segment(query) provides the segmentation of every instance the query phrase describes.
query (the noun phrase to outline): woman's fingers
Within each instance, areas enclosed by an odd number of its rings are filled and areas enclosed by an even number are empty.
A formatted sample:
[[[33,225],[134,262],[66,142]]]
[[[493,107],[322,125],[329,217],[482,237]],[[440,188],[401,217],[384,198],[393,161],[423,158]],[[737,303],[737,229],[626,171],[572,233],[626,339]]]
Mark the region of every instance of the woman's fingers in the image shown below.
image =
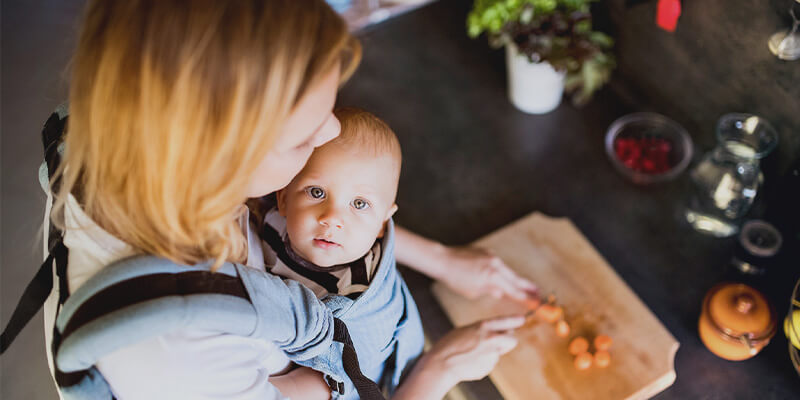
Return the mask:
[[[492,270],[492,275],[490,281],[491,288],[489,291],[495,298],[497,293],[518,301],[523,301],[532,298],[538,297],[538,290],[537,286],[527,279],[520,276],[510,268],[498,257],[494,257],[491,262]]]
[[[525,319],[524,315],[517,315],[513,316],[501,317],[484,320],[479,323],[479,329],[489,332],[504,332],[518,328],[525,323]]]
[[[511,278],[516,285],[527,292],[532,293],[538,293],[538,286],[531,281],[527,279],[512,272],[515,275]]]
[[[489,249],[470,247],[461,247],[459,248],[449,248],[445,262],[458,273],[446,274],[440,277],[444,282],[462,296],[473,299],[483,296],[488,296],[496,299],[509,298],[521,303],[528,303],[532,300],[538,299],[537,286],[528,279],[522,277],[512,270],[501,258],[497,256]]]
[[[504,289],[499,291],[505,296],[518,301],[523,301],[531,297],[530,293],[526,290],[517,286],[511,282],[502,282],[497,285],[503,285]]]
[[[519,288],[527,291],[534,292],[538,290],[538,288],[534,283],[527,279],[519,275],[514,271],[500,258],[496,257],[493,261],[493,263],[500,274],[502,276],[509,282],[510,282]]]
[[[502,262],[496,263],[499,259],[497,259],[492,261],[490,265],[491,271],[487,283],[489,287],[488,291],[491,296],[495,298],[499,298],[504,296],[519,300],[523,300],[526,296],[525,292],[520,289],[511,277],[513,273],[509,274]]]
[[[495,272],[489,282],[490,287],[488,290],[490,294],[493,297],[497,298],[505,296],[518,301],[522,301],[536,296],[536,291],[531,289],[528,284],[516,282],[522,278],[518,277],[514,278],[510,278],[499,272]]]
[[[539,292],[537,287],[528,281],[523,278],[519,277],[513,281],[512,281],[515,286],[517,295],[516,299],[524,301],[534,299],[539,299]]]
[[[502,355],[508,352],[514,348],[519,343],[516,337],[509,333],[504,333],[495,335],[487,338],[483,341],[482,345],[491,350],[497,352]]]
[[[459,381],[480,379],[486,376],[495,366],[501,356],[510,351],[517,345],[517,340],[513,333],[514,329],[518,328],[524,324],[525,318],[521,315],[492,318],[453,330],[435,344],[425,356],[424,364],[434,371],[443,372],[443,378],[451,386]]]

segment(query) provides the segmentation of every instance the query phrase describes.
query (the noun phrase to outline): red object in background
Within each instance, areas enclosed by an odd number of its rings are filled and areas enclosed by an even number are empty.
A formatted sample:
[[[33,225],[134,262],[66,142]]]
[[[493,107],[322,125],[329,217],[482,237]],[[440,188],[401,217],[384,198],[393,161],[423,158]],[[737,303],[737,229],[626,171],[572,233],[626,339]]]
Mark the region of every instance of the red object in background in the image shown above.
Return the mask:
[[[670,160],[670,154],[672,150],[672,144],[667,140],[660,138],[617,138],[614,143],[615,152],[620,161],[629,168],[635,171],[651,174],[659,174],[667,172],[672,166]]]
[[[659,27],[668,32],[674,32],[676,28],[678,20],[681,14],[681,5],[680,0],[659,0],[657,6],[657,11],[656,22]]]

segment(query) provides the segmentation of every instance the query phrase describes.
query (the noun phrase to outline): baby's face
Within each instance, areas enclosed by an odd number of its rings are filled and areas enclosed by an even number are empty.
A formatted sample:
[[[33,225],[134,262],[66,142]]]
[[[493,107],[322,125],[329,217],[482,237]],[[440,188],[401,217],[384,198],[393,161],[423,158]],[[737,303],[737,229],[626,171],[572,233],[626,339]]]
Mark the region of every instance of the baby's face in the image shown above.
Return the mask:
[[[377,238],[382,236],[386,221],[393,215],[397,208],[394,202],[397,185],[397,165],[389,155],[371,155],[359,150],[349,150],[339,145],[317,148],[304,168],[289,185],[278,193],[278,205],[280,213],[287,219],[287,230],[293,250],[303,258],[319,266],[325,267],[348,263],[364,256],[372,246]]]

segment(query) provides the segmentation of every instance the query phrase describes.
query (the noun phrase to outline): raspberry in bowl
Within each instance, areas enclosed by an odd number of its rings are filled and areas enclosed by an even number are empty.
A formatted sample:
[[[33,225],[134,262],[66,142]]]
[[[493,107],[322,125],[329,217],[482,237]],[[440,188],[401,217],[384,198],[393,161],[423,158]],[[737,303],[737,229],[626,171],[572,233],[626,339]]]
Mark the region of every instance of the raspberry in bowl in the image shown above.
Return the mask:
[[[635,183],[640,184],[647,184],[672,180],[686,169],[691,160],[693,152],[693,145],[690,137],[684,128],[674,121],[660,114],[648,112],[640,112],[623,116],[613,122],[606,133],[606,152],[613,166],[625,176]]]

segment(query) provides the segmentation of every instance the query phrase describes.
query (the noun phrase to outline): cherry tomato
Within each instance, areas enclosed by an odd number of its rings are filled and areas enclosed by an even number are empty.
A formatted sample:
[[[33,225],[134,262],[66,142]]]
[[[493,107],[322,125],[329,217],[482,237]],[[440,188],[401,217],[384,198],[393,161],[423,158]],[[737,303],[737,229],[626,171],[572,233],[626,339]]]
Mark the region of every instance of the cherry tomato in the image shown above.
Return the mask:
[[[568,346],[568,350],[570,354],[575,355],[588,351],[589,346],[589,342],[584,337],[580,337],[580,336],[573,339]]]

